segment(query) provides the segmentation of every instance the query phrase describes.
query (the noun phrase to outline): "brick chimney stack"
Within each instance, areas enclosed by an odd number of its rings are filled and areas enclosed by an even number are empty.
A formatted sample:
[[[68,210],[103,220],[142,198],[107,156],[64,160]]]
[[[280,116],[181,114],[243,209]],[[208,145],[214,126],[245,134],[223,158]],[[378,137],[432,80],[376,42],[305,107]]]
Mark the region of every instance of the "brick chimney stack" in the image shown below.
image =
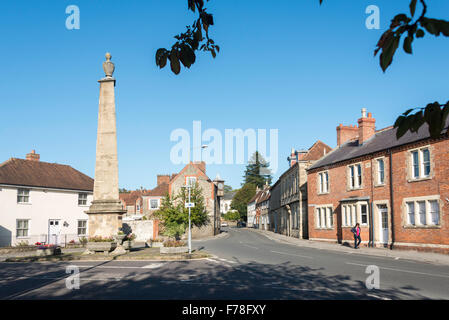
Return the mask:
[[[346,142],[350,140],[355,140],[358,136],[359,131],[357,127],[352,125],[348,126],[344,126],[341,124],[336,128],[337,132],[337,146],[340,146]]]
[[[168,184],[169,184],[170,180],[170,175],[157,175],[157,186],[158,186],[165,183]]]
[[[205,173],[206,173],[206,162],[204,161],[195,161],[194,164],[201,170]]]
[[[362,110],[362,116],[358,121],[358,127],[359,125],[358,132],[359,142],[360,146],[362,144],[369,139],[375,134],[375,119],[373,118],[371,113],[368,113],[368,116],[366,116],[366,110],[364,107]]]
[[[26,156],[26,160],[35,161],[40,161],[40,155],[35,153],[35,150],[32,150],[30,154],[29,152]]]
[[[290,167],[294,166],[296,164],[298,160],[298,155],[297,151],[293,148],[291,150],[291,154],[288,158],[289,164]]]

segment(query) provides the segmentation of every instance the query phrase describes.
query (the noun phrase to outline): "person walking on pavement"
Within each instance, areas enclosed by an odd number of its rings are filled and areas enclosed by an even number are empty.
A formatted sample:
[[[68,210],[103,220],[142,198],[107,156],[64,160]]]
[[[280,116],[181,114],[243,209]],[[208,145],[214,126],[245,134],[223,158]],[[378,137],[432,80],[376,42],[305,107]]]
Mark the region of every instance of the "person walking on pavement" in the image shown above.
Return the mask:
[[[354,227],[350,230],[353,232],[354,236],[354,249],[358,249],[361,242],[361,237],[360,235],[361,231],[359,223],[356,223],[355,227]]]

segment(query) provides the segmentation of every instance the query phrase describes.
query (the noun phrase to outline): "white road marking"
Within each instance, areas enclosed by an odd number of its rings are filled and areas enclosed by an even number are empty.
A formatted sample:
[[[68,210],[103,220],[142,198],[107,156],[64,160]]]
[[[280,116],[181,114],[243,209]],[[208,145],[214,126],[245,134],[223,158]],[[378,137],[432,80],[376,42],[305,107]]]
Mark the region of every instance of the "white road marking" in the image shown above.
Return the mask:
[[[87,268],[104,269],[140,269],[145,267],[137,266],[134,267],[130,266],[77,266],[80,268]]]
[[[141,267],[141,268],[148,269],[154,269],[164,266],[164,263],[155,263],[157,264],[152,264]]]
[[[313,257],[301,255],[296,254],[292,254],[283,252],[275,251],[271,251],[271,252],[280,254],[294,256],[306,258],[313,259]]]
[[[416,274],[431,276],[438,277],[449,278],[449,275],[433,274],[421,272],[407,270],[399,269],[388,267],[379,266],[380,269],[390,270],[393,271],[409,273]],[[357,263],[352,263],[348,262],[345,264],[352,265],[367,267],[369,265]]]
[[[259,248],[245,244],[242,245],[255,249],[259,249]]]
[[[221,258],[216,258],[219,260],[229,263],[233,264],[237,264],[237,262]]]

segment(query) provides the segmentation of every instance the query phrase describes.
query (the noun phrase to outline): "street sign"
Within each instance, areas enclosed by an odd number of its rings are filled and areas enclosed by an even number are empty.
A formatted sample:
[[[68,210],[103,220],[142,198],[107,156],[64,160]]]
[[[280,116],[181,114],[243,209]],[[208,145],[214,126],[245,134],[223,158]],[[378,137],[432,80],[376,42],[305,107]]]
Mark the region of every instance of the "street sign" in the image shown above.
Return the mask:
[[[185,203],[185,208],[191,208],[195,207],[195,203]]]

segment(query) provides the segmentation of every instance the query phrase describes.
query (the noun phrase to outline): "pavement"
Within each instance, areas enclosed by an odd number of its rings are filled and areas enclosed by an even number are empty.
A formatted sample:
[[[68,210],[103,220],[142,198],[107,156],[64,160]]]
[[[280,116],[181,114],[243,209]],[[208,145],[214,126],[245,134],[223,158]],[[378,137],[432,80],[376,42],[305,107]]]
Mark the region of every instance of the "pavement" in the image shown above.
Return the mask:
[[[227,228],[224,234],[212,239],[192,242],[194,249],[211,253],[213,257],[191,261],[88,261],[40,263],[0,263],[0,299],[90,299],[153,299],[174,300],[183,299],[254,300],[343,299],[354,300],[449,299],[449,267],[441,264],[409,260],[394,257],[360,254],[354,249],[350,252],[303,246],[276,241],[259,232],[247,229]],[[373,276],[377,276],[379,286],[366,286],[373,283]],[[79,278],[79,289],[73,286]]]
[[[324,250],[338,251],[346,254],[363,255],[367,255],[392,258],[397,260],[402,259],[424,262],[437,264],[448,265],[449,267],[449,255],[411,250],[406,250],[398,249],[392,250],[384,248],[377,248],[361,247],[356,250],[352,247],[350,247],[336,243],[331,243],[320,241],[314,241],[295,238],[263,230],[247,228],[247,230],[261,234],[274,241],[293,245],[301,247],[314,248]]]

